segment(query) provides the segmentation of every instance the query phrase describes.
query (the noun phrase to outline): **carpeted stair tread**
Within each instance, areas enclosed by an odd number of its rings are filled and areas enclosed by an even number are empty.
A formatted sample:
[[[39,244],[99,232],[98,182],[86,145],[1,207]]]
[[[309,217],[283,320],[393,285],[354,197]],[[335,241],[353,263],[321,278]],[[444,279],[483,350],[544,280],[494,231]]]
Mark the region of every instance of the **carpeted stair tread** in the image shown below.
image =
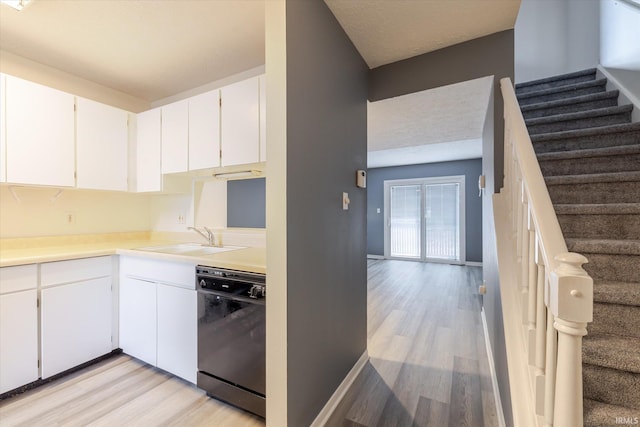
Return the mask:
[[[625,337],[601,334],[586,335],[583,340],[583,362],[594,365],[636,373],[640,373],[640,339],[631,337]]]
[[[640,132],[640,122],[633,122],[635,123],[617,124],[613,125],[566,131],[545,133],[543,134],[531,135],[531,141],[535,143],[538,142],[558,140],[582,137],[596,136],[601,135],[607,135],[630,132]],[[635,142],[640,144],[640,134]]]
[[[588,128],[631,122],[631,113],[633,109],[633,105],[624,105],[622,106],[608,107],[570,113],[559,114],[550,116],[529,119],[525,120],[528,129],[530,134],[536,134]]]
[[[640,409],[640,374],[584,363],[583,370],[584,397],[603,402],[635,409]]]
[[[613,215],[636,214],[640,214],[640,203],[611,203],[609,204],[555,204],[554,207],[557,214],[574,215]]]
[[[584,95],[596,92],[604,92],[607,80],[605,77],[601,79],[598,79],[566,85],[538,90],[524,93],[516,93],[516,97],[521,105],[527,105],[535,103],[544,102],[559,99]]]
[[[551,116],[528,119],[525,122],[527,126],[531,126],[545,123],[553,123],[581,119],[586,119],[601,116],[612,115],[622,113],[630,112],[634,109],[632,104],[619,106],[603,108],[565,114],[560,114]]]
[[[640,123],[631,123],[632,105],[617,106],[619,91],[606,91],[606,78],[597,78],[595,68],[516,85],[516,94],[569,251],[583,254],[590,260],[582,267],[594,278],[593,299],[593,321],[588,324],[588,335],[584,338],[582,351],[583,361],[584,425],[590,427],[618,425],[626,419],[636,424],[640,418]]]
[[[594,302],[593,309],[593,321],[587,325],[588,334],[599,335],[603,334],[615,336],[630,337],[640,339],[640,307],[631,305],[623,305],[606,303]]]
[[[635,418],[640,418],[640,410],[606,403],[590,399],[584,399],[584,427],[609,427],[623,425],[623,424],[617,421],[622,418],[629,419],[632,424]]]
[[[544,177],[548,185],[574,184],[595,183],[629,182],[640,181],[640,171],[633,171],[631,172],[615,172],[609,173],[587,174],[574,175],[554,176]]]
[[[576,150],[556,151],[537,154],[542,173],[547,176],[570,175],[604,173],[630,171],[640,171],[640,144]]]
[[[566,85],[565,82],[583,78],[587,80],[591,80],[595,79],[596,71],[595,67],[590,69],[582,70],[570,73],[543,78],[516,84],[515,87],[516,92],[522,92],[528,88],[548,84],[554,84]]]
[[[640,240],[620,240],[598,239],[590,239],[568,238],[566,242],[568,248],[571,252],[616,255],[640,255]]]
[[[601,280],[595,280],[593,289],[594,291],[594,302],[635,306],[640,306],[640,283],[624,282]],[[639,349],[639,356],[640,354],[640,347]]]
[[[569,112],[583,111],[592,109],[616,106],[619,93],[618,89],[613,91],[601,92],[562,99],[525,105],[520,108],[525,119],[549,116]]]
[[[563,233],[565,238],[636,240],[640,239],[640,203],[579,204],[556,204],[554,208]]]
[[[634,144],[632,145],[626,145],[610,147],[576,150],[561,151],[542,153],[537,155],[539,161],[552,160],[579,159],[597,157],[602,157],[620,155],[640,154],[640,144]]]

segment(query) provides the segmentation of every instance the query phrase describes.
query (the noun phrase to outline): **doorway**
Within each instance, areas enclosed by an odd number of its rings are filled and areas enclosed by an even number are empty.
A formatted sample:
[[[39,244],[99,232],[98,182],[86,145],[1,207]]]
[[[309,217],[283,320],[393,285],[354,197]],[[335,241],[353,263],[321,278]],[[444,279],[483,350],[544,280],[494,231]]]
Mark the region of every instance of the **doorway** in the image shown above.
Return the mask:
[[[390,180],[384,182],[385,225],[384,242],[385,258],[461,264],[465,263],[465,175],[430,178]]]

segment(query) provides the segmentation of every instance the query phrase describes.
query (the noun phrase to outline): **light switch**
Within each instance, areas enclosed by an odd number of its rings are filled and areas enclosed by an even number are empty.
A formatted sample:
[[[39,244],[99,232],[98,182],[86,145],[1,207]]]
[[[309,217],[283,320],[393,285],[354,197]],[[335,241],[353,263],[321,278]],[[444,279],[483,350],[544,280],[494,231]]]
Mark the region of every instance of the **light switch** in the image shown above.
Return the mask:
[[[343,210],[348,210],[350,201],[347,192],[343,192],[342,200],[342,204]]]
[[[376,211],[379,215],[381,213],[381,209],[379,208],[377,208]]]

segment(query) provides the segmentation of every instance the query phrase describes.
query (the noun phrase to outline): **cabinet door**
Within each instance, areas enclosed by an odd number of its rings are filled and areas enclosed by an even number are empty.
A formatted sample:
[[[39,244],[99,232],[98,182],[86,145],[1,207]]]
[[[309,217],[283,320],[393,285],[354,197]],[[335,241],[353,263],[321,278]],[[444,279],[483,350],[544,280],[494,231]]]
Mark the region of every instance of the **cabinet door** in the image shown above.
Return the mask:
[[[254,163],[259,161],[259,90],[258,77],[227,86],[221,89],[222,104],[221,109],[221,124],[222,166]]]
[[[162,187],[161,174],[161,110],[156,108],[137,115],[136,163],[136,173],[137,181],[136,190],[140,192],[161,191]]]
[[[155,366],[156,362],[156,283],[134,279],[121,275],[120,286],[119,338],[120,346],[125,353]]]
[[[161,143],[162,173],[167,173],[186,172],[188,169],[188,145],[189,141],[188,118],[189,114],[188,105],[188,100],[183,100],[162,107]]]
[[[259,93],[259,101],[260,127],[260,162],[266,161],[266,76],[263,75],[259,77],[260,92]]]
[[[100,278],[81,282],[43,289],[41,293],[41,326],[42,378],[46,378],[111,352],[111,327],[112,323],[111,288],[111,278]]]
[[[0,296],[0,394],[34,381],[38,379],[38,341],[37,318],[37,291],[34,289]]]
[[[77,148],[77,186],[80,188],[106,190],[127,191],[128,145],[128,112],[119,109],[83,98],[77,98],[76,128]]]
[[[189,170],[196,170],[216,167],[220,166],[220,100],[219,89],[190,98],[189,101]]]
[[[5,162],[6,154],[6,120],[5,95],[6,91],[5,80],[5,76],[2,74],[0,74],[0,182],[6,182],[6,160]]]
[[[75,138],[74,99],[73,95],[13,77],[6,76],[6,110],[7,182],[16,183],[73,187],[75,183]]]
[[[157,284],[157,366],[192,383],[196,384],[197,364],[197,300],[196,291],[165,285]]]

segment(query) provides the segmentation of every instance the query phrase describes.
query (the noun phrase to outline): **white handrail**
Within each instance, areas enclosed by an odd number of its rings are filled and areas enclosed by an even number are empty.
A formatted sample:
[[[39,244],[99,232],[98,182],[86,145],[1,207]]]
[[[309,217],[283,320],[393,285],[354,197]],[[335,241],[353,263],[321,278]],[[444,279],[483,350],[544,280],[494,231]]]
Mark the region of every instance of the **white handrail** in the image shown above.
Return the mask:
[[[553,271],[557,266],[557,262],[554,258],[546,259],[547,254],[559,254],[568,252],[566,244],[546,185],[527,129],[510,79],[501,79],[501,86],[505,109],[505,121],[510,123],[511,127],[513,147],[518,161],[522,177],[528,197],[530,212],[539,236],[539,242],[546,266]]]
[[[507,355],[510,367],[526,365],[530,386],[523,388],[530,394],[538,426],[579,427],[583,425],[582,356],[582,338],[587,332],[587,323],[592,320],[593,304],[593,281],[581,267],[588,259],[576,253],[569,253],[510,78],[500,80],[504,104],[505,132],[505,185],[499,196],[508,219],[496,227],[509,227],[505,234],[507,250],[499,251],[500,277],[509,279],[500,284],[504,295],[519,295],[515,316],[512,307],[505,308],[505,323],[515,318],[521,320],[524,347],[508,344],[519,340],[507,339]],[[527,418],[522,414],[514,414],[519,419]],[[514,407],[514,412],[527,406]],[[508,320],[506,310],[510,310]]]

